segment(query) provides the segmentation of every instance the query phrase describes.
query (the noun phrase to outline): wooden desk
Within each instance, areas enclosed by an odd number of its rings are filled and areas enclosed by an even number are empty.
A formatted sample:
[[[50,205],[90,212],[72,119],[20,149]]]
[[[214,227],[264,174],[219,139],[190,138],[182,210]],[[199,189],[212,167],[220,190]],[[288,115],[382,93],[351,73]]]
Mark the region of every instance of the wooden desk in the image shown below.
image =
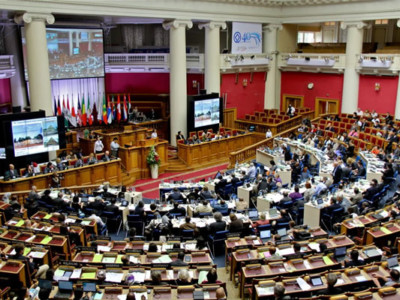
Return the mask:
[[[366,244],[370,244],[374,243],[374,244],[379,246],[380,244],[385,245],[387,245],[387,241],[390,240],[394,241],[394,240],[400,233],[400,226],[397,224],[392,223],[394,224],[393,225],[389,227],[385,227],[388,225],[387,224],[379,227],[375,227],[368,230],[367,231]]]
[[[189,167],[195,168],[227,162],[229,161],[229,153],[235,151],[239,150],[258,141],[256,136],[252,133],[248,133],[244,134],[240,134],[236,136],[194,145],[178,144],[178,157]]]
[[[156,151],[159,155],[161,160],[161,164],[159,167],[159,174],[164,172],[168,164],[168,141],[164,140],[156,139],[145,140],[147,144],[143,145],[139,144],[131,147],[126,147],[122,144],[119,150],[119,156],[121,159],[121,163],[124,167],[130,176],[134,177],[134,179],[149,178],[150,176],[150,169],[147,163],[146,159],[149,152],[152,146],[155,146]]]
[[[77,168],[73,168],[63,171],[57,172],[65,178],[61,180],[61,185],[65,187],[72,186],[99,184],[103,183],[104,181],[108,181],[112,184],[121,184],[121,169],[120,165],[121,163],[120,158],[109,162],[100,162],[93,165],[89,165]],[[43,174],[30,177],[24,177],[6,181],[0,179],[0,192],[6,192],[30,190],[33,184],[39,189],[47,189],[50,183],[52,174]]]

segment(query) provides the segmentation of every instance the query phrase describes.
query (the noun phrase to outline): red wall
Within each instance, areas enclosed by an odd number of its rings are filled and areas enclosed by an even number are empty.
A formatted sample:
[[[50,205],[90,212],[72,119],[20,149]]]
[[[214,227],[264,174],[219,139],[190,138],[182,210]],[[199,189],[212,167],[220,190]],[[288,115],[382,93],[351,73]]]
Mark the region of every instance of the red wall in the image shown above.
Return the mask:
[[[109,93],[124,93],[122,92],[141,94],[159,94],[164,93],[169,94],[169,73],[108,73],[105,77],[106,92]],[[200,83],[200,89],[204,88],[204,74],[187,74],[187,93],[190,95],[197,94],[198,88],[193,88],[193,79]]]
[[[264,107],[264,102],[265,84],[266,76],[265,72],[254,72],[252,82],[251,82],[251,73],[229,74],[223,74],[221,84],[221,95],[226,94],[227,98],[226,107],[230,108],[237,107],[237,118],[244,118],[245,114],[254,114],[255,111],[263,111]],[[243,86],[243,80],[247,78],[247,86]]]
[[[281,107],[282,105],[283,94],[289,94],[301,96],[304,96],[304,106],[313,109],[315,108],[315,98],[319,98],[340,99],[339,113],[341,110],[341,105],[343,81],[343,74],[328,74],[316,73],[294,72],[282,72],[281,81]],[[310,82],[314,84],[313,90],[308,89],[307,86]]]
[[[395,111],[396,99],[397,95],[398,83],[398,76],[379,76],[361,75],[359,85],[359,93],[358,106],[363,110],[375,110],[379,113],[384,113],[388,112],[393,115]],[[380,91],[375,91],[375,83],[380,83]]]
[[[0,103],[8,103],[12,101],[11,98],[11,90],[10,79],[8,78],[4,79],[0,79]]]

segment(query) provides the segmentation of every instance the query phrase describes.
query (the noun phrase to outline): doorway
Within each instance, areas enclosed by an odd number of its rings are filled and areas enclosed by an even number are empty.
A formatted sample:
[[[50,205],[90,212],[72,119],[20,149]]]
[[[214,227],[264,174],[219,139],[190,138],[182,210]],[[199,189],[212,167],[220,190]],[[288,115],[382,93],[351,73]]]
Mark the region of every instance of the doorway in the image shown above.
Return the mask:
[[[289,105],[289,104],[297,109],[304,107],[304,96],[293,95],[289,95],[285,94],[283,96],[282,107],[282,111],[284,111],[286,112]]]
[[[315,103],[315,107],[316,117],[326,114],[338,114],[339,112],[339,101],[340,100],[336,99],[316,98]]]

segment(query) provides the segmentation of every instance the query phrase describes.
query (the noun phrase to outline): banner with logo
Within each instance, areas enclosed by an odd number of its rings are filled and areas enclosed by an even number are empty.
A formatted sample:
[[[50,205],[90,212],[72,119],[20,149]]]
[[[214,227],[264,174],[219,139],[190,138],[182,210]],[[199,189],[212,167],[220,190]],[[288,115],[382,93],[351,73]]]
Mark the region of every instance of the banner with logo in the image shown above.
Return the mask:
[[[262,53],[262,24],[254,23],[250,23],[232,22],[232,54],[245,54]]]

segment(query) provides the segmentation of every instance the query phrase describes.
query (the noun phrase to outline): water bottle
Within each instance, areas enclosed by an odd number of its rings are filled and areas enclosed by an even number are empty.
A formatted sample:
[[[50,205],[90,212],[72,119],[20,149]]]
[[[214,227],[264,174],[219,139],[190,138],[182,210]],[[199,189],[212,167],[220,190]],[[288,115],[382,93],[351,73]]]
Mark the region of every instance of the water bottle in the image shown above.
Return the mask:
[[[239,167],[238,162],[239,161],[236,161],[235,166],[235,171],[239,170],[238,169],[238,165]]]

